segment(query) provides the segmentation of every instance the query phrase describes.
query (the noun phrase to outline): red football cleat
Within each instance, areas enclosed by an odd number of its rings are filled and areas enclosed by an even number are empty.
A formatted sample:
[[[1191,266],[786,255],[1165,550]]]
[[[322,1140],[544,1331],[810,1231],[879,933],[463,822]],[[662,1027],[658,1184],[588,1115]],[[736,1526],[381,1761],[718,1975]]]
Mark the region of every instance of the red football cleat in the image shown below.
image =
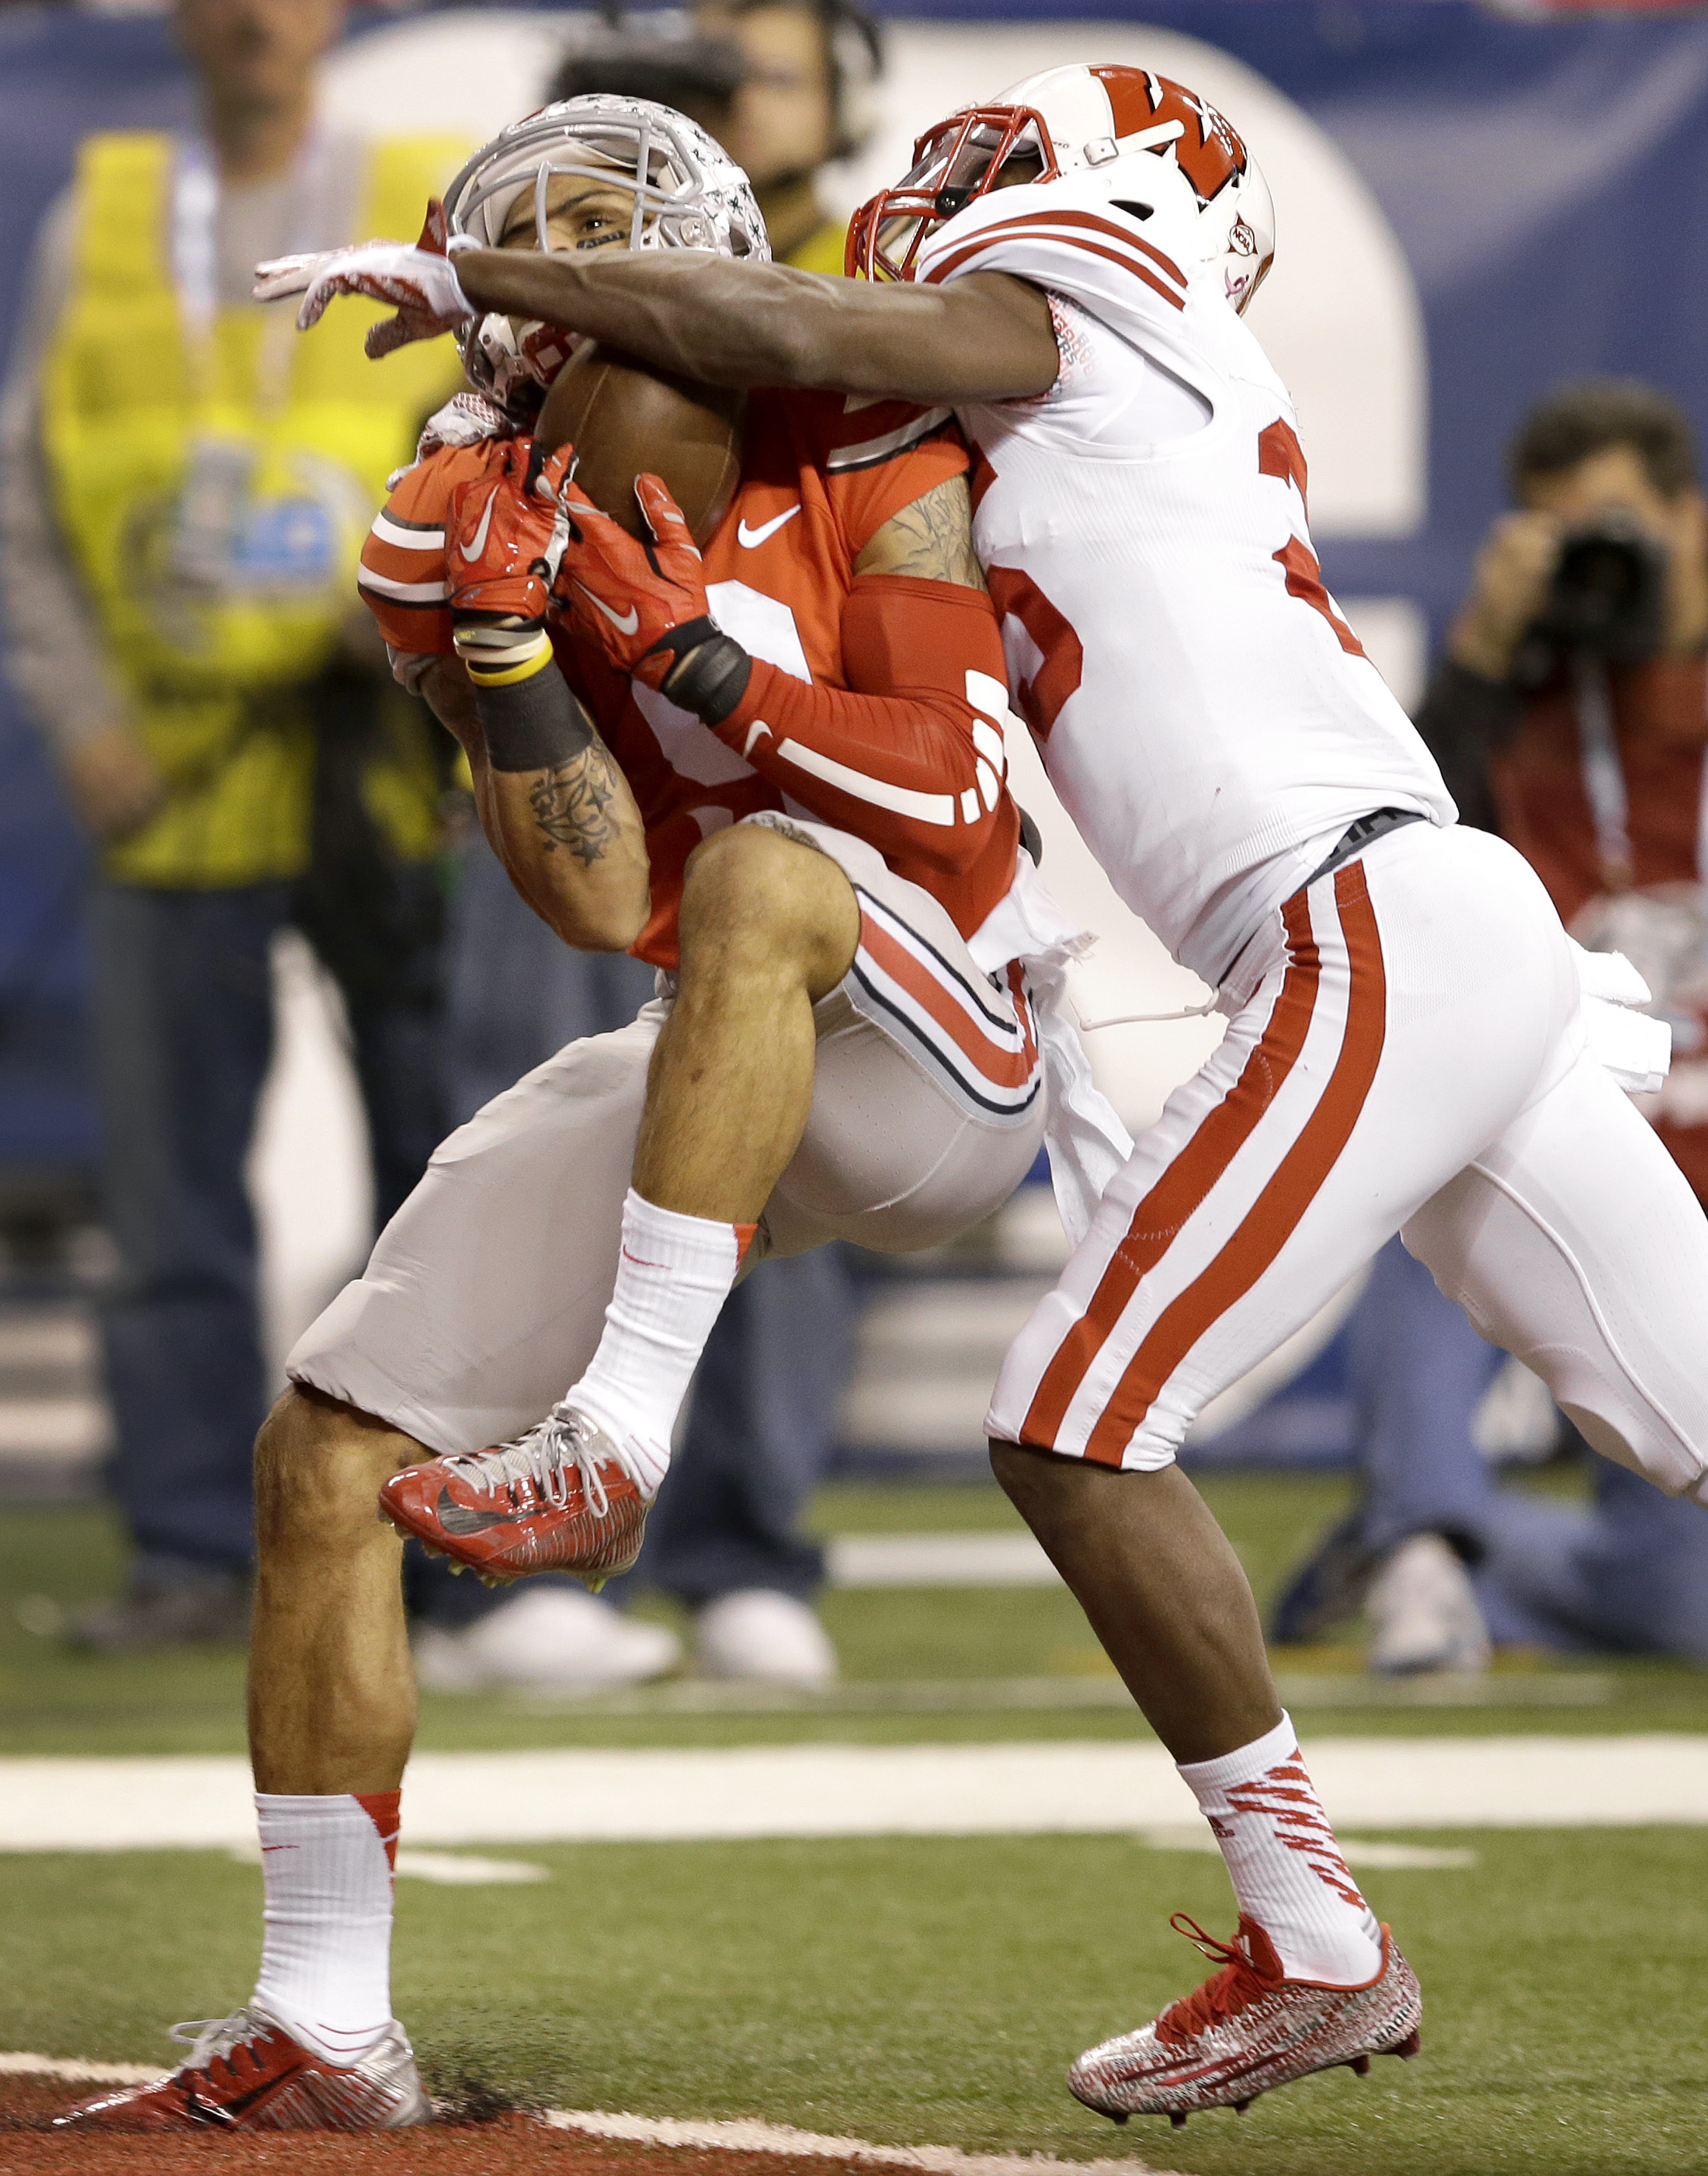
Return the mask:
[[[379,1491],[380,1512],[401,1531],[496,1584],[543,1570],[567,1570],[597,1592],[608,1578],[631,1569],[640,1552],[649,1504],[609,1437],[577,1409],[561,1404],[539,1425],[510,1444],[401,1469]]]
[[[1153,2023],[1096,2046],[1077,2058],[1068,2075],[1070,2091],[1086,2105],[1122,2123],[1133,2113],[1167,2113],[1178,2129],[1190,2113],[1226,2105],[1242,2111],[1258,2094],[1316,2071],[1345,2064],[1363,2075],[1374,2053],[1409,2057],[1418,2051],[1422,1998],[1415,1977],[1383,1925],[1382,1968],[1364,1986],[1348,1988],[1287,1979],[1270,1939],[1261,1927],[1242,1915],[1234,1944],[1216,1942],[1182,1913],[1170,1922],[1223,1967],[1192,1994],[1172,2005]]]
[[[155,2084],[118,2088],[86,2100],[55,2120],[55,2127],[133,2132],[192,2130],[388,2130],[431,2122],[433,2108],[419,2078],[409,2040],[394,2022],[377,2043],[350,2066],[334,2064],[310,2052],[265,2012],[252,2005],[227,2018],[174,2026],[172,2037],[192,2045],[192,2054],[179,2069]]]

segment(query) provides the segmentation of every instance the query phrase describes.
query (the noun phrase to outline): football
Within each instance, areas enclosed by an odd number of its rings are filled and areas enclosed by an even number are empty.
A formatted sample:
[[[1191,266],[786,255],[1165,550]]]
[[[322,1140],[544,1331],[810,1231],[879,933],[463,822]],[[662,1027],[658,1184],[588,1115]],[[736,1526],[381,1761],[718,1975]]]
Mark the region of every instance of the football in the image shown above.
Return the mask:
[[[637,536],[643,528],[632,485],[637,474],[648,471],[662,477],[688,520],[697,542],[703,546],[714,532],[735,496],[740,473],[744,394],[692,384],[653,372],[631,358],[590,343],[564,367],[549,390],[536,425],[535,438],[550,450],[572,441],[579,455],[573,481],[591,501]]]

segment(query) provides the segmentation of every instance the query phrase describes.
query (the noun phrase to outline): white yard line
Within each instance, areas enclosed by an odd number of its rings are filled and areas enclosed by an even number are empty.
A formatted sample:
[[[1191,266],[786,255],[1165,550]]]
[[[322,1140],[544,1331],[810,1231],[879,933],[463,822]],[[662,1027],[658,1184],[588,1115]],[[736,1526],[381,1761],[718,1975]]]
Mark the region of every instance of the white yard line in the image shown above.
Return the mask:
[[[59,2059],[27,2053],[0,2053],[0,2075],[23,2075],[50,2077],[73,2083],[112,2084],[147,2084],[165,2075],[159,2065],[140,2065],[92,2062],[73,2059]]]
[[[1060,1575],[1031,1533],[1023,1531],[838,1537],[826,1544],[828,1583],[838,1588],[1000,1587],[1059,1585]]]
[[[1135,1831],[1194,1821],[1196,1811],[1164,1749],[1153,1744],[1057,1741],[957,1745],[843,1745],[420,1754],[408,1771],[403,1822],[409,1846]],[[1708,1823],[1708,1735],[1537,1736],[1308,1738],[1309,1762],[1331,1816],[1348,1830]],[[0,1851],[228,1848],[252,1841],[252,1800],[246,1763],[224,1758],[0,1759]]]
[[[594,2112],[551,2110],[544,2118],[549,2125],[599,2136],[662,2146],[868,2161],[931,2173],[930,2176],[1174,2176],[1130,2157],[1071,2162],[1041,2154],[969,2154],[951,2147],[884,2146],[855,2139],[830,2136],[754,2120],[689,2121]]]

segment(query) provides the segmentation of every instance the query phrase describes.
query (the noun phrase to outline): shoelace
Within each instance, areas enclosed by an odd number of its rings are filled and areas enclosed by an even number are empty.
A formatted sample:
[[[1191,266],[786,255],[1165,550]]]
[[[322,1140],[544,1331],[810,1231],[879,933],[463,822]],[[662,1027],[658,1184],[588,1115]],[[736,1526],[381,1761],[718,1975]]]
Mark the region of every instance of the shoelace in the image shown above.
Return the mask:
[[[250,2043],[273,2029],[246,2007],[224,2018],[182,2021],[168,2029],[170,2038],[192,2049],[182,2068],[211,2070],[221,2060],[235,2075],[235,2058],[241,2054],[247,2054],[252,2066],[258,2069],[261,2062]]]
[[[1210,2029],[1234,2016],[1269,1991],[1268,1984],[1253,1968],[1244,1951],[1238,1945],[1222,1942],[1211,1936],[1184,1912],[1173,1914],[1169,1924],[1195,1944],[1206,1958],[1222,1962],[1223,1967],[1192,1994],[1172,2005],[1157,2021],[1158,2037],[1171,2043]]]
[[[579,1473],[587,1505],[595,1518],[602,1518],[610,1508],[609,1496],[599,1471],[598,1445],[605,1439],[587,1418],[573,1408],[561,1403],[540,1423],[518,1438],[491,1450],[449,1455],[443,1463],[464,1472],[477,1488],[511,1490],[514,1482],[528,1478],[551,1508],[566,1509],[570,1493],[569,1468]],[[615,1446],[606,1444],[605,1456],[616,1460]]]

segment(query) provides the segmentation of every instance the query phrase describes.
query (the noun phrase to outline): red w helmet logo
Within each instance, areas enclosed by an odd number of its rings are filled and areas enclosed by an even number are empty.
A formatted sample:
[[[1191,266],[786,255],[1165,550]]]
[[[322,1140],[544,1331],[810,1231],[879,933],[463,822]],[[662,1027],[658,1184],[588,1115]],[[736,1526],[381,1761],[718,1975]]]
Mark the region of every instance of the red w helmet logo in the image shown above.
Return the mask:
[[[1173,145],[1179,166],[1191,182],[1201,203],[1208,203],[1231,178],[1245,171],[1248,154],[1242,139],[1217,109],[1189,89],[1150,71],[1122,66],[1094,66],[1089,72],[1103,84],[1112,108],[1117,139],[1176,121],[1183,131]]]

